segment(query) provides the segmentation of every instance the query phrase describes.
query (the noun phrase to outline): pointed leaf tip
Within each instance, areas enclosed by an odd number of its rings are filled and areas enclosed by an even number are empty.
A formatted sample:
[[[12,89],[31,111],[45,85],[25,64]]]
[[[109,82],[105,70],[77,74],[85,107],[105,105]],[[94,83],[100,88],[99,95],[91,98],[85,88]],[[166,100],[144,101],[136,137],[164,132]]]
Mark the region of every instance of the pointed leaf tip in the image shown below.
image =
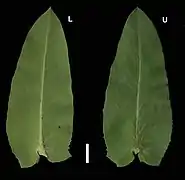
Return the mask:
[[[145,14],[143,10],[141,8],[137,7],[130,13],[130,15],[134,13],[138,13],[139,12]]]
[[[47,11],[52,11],[52,8],[50,6]]]
[[[45,11],[44,15],[45,14],[51,13],[52,15],[52,13],[55,14],[51,7],[50,7]]]

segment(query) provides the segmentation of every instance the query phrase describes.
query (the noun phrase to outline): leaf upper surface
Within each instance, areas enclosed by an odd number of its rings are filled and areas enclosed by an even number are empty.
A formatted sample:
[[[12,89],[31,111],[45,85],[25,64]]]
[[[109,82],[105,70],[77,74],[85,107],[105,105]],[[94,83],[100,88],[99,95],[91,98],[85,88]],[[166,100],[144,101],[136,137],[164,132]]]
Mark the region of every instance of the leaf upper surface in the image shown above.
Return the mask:
[[[140,160],[151,165],[159,165],[160,162],[167,148],[170,141],[172,129],[172,119],[168,88],[166,84],[168,83],[165,68],[165,63],[163,55],[161,43],[155,28],[151,21],[142,10],[136,8],[129,16],[124,27],[121,38],[118,45],[116,57],[111,69],[104,111],[104,130],[105,138],[108,150],[108,156],[120,166],[124,166],[130,163],[134,159],[133,152],[138,154]]]

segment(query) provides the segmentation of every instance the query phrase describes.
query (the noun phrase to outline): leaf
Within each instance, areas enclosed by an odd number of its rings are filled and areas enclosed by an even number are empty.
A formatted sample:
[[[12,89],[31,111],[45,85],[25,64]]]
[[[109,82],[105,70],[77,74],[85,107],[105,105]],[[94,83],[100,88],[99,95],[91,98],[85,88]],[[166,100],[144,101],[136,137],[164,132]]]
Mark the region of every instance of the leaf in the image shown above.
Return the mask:
[[[167,85],[167,79],[165,69],[165,64],[161,44],[158,36],[153,24],[142,10],[136,8],[130,15],[126,23],[119,43],[115,60],[111,68],[111,74],[109,78],[109,84],[107,90],[107,94],[104,111],[104,131],[108,152],[108,157],[117,163],[118,166],[124,166],[129,164],[134,158],[133,152],[138,155],[141,162],[144,162],[150,165],[159,165],[170,141],[172,129],[172,116],[169,98],[169,94]]]
[[[19,162],[22,168],[29,167],[33,165],[39,161],[39,155],[43,155],[51,162],[56,162],[61,161],[69,157],[68,146],[70,141],[72,128],[72,119],[73,111],[70,72],[67,46],[64,33],[60,22],[50,7],[35,23],[29,32],[24,43],[22,50],[11,85],[11,90],[9,98],[7,118],[7,133],[9,142],[12,150]]]

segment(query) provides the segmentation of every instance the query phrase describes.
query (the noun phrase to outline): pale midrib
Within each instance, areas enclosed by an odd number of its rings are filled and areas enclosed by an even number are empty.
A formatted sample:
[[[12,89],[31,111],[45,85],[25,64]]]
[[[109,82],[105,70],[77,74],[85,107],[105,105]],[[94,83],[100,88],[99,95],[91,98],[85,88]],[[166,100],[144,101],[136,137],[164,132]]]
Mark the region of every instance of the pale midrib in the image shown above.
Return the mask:
[[[138,143],[138,129],[139,117],[139,113],[140,97],[140,92],[141,76],[141,48],[139,34],[139,17],[137,17],[137,35],[138,41],[137,39],[138,45],[138,55],[139,67],[138,76],[137,91],[136,107],[136,125],[135,123],[136,127],[136,142]],[[139,147],[135,147],[138,148],[139,148]],[[136,145],[138,146],[138,144]]]
[[[42,126],[43,112],[43,98],[44,84],[45,72],[46,60],[48,45],[48,39],[50,28],[50,14],[49,14],[47,26],[46,36],[45,43],[44,51],[43,60],[43,65],[41,79],[41,91],[40,98],[41,96],[40,103],[40,128],[39,143],[40,141],[39,148],[39,154],[43,155],[47,157],[44,147],[43,142]]]

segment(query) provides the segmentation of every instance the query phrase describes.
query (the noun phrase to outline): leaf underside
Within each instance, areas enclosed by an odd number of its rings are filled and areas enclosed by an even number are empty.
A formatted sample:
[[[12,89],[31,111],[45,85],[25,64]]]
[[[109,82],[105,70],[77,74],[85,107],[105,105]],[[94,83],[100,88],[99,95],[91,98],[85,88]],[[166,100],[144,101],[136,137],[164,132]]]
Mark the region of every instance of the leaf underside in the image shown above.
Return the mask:
[[[159,165],[170,141],[172,129],[172,117],[167,84],[168,84],[166,75],[164,58],[160,41],[154,26],[150,20],[143,11],[138,8],[136,8],[129,16],[127,20],[120,40],[118,46],[116,57],[111,69],[107,91],[104,112],[104,131],[108,152],[108,157],[118,164],[118,166],[124,166],[129,164],[134,158],[133,152],[138,154],[140,161],[150,165]]]
[[[59,162],[69,157],[68,146],[71,138],[72,130],[72,122],[73,108],[72,101],[70,69],[68,59],[68,51],[64,33],[60,22],[50,7],[35,23],[29,32],[24,43],[21,54],[19,58],[14,76],[12,80],[11,89],[9,98],[7,118],[7,132],[9,143],[13,152],[18,160],[22,168],[28,167],[32,166],[39,161],[39,155],[43,155],[51,162]]]

